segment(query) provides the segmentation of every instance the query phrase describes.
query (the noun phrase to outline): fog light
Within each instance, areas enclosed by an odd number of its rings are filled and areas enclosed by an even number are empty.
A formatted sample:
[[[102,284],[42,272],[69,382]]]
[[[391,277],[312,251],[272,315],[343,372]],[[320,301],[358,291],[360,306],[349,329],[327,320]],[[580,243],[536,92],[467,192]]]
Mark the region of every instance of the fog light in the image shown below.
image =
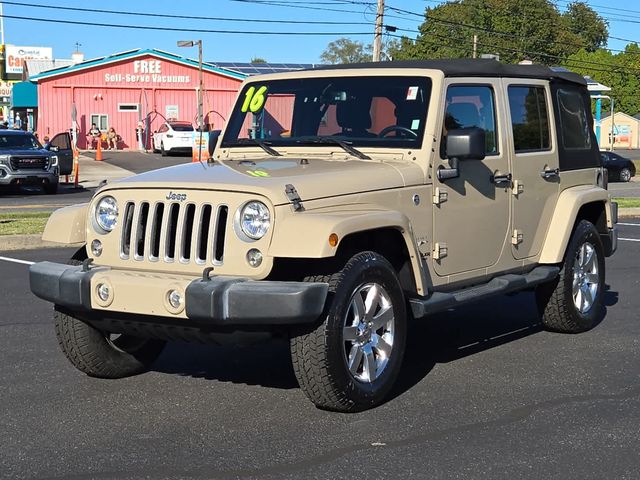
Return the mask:
[[[91,251],[93,255],[93,256],[98,257],[101,255],[103,248],[101,241],[97,239],[94,239],[91,243]]]
[[[256,268],[260,266],[262,262],[263,258],[262,253],[257,249],[252,249],[247,252],[247,253],[246,257],[247,261],[251,267]]]
[[[183,304],[183,299],[182,295],[179,291],[175,290],[170,290],[167,295],[167,300],[170,306],[175,309],[177,310],[181,308]]]
[[[97,294],[99,298],[102,302],[106,302],[109,300],[110,294],[110,290],[109,286],[103,283],[99,283],[97,287]]]

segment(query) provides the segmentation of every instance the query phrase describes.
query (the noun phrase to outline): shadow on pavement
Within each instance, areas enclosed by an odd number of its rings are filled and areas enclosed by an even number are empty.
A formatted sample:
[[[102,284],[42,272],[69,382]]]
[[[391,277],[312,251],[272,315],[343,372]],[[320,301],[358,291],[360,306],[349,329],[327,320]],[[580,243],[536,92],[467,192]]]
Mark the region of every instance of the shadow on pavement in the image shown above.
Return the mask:
[[[390,398],[399,396],[421,381],[437,363],[446,363],[506,344],[540,332],[542,328],[532,293],[522,293],[517,295],[501,297],[415,321],[410,325],[403,367]],[[155,371],[220,381],[285,389],[298,387],[292,368],[287,341],[275,340],[267,343],[244,347],[169,343],[166,350],[153,367]]]

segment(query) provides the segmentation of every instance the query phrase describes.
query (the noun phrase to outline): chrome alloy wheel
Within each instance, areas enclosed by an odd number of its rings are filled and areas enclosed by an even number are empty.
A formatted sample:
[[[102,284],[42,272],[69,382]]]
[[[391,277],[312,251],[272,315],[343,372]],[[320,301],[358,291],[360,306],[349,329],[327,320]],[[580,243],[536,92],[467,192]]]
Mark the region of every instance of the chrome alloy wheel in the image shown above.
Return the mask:
[[[599,285],[598,259],[596,249],[590,242],[585,242],[579,249],[573,267],[573,287],[572,289],[574,304],[580,313],[585,314],[591,309],[598,293]]]
[[[388,293],[382,286],[376,283],[367,283],[357,288],[351,298],[349,306],[344,319],[343,336],[344,357],[350,373],[354,379],[364,383],[372,383],[380,376],[387,366],[393,348],[395,321],[394,310]]]

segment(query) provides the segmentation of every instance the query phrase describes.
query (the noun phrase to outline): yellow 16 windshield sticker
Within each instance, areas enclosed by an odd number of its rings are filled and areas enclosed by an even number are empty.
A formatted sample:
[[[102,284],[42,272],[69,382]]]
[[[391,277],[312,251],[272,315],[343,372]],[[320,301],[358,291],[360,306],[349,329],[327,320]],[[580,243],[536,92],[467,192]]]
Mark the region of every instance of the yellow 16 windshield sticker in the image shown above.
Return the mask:
[[[261,86],[257,88],[252,86],[247,89],[245,95],[245,99],[243,103],[241,108],[241,112],[246,113],[248,110],[252,113],[256,113],[260,111],[264,106],[266,99],[265,95],[267,91],[267,86]]]

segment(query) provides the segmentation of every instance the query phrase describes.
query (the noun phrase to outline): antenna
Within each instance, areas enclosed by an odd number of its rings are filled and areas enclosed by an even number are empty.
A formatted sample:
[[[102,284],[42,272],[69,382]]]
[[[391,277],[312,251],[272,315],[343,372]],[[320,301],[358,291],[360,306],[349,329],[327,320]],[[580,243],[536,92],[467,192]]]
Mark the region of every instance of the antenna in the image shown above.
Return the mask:
[[[74,45],[75,45],[76,49],[75,52],[78,53],[79,53],[79,48],[83,45],[77,41],[76,41]]]

